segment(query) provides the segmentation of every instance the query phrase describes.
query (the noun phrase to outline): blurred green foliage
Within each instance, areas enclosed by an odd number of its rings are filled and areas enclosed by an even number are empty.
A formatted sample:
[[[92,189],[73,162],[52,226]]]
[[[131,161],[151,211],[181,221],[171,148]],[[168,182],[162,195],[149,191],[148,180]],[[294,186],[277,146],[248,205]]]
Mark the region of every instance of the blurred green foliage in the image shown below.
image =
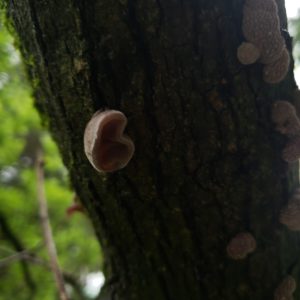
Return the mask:
[[[72,299],[89,299],[81,295],[84,285],[84,281],[87,275],[101,269],[101,255],[99,247],[88,219],[84,214],[78,213],[70,217],[66,216],[66,210],[72,203],[72,192],[69,184],[67,171],[62,164],[56,146],[48,134],[40,125],[40,119],[34,108],[30,89],[20,59],[19,54],[13,46],[13,40],[11,36],[3,25],[3,15],[1,15],[0,28],[0,204],[0,300],[14,299],[21,300],[26,299],[31,300],[38,299],[49,300],[58,299],[53,275],[49,269],[47,252],[43,244],[42,233],[38,213],[38,203],[36,197],[36,178],[33,166],[35,143],[40,136],[45,153],[45,160],[46,194],[48,201],[50,219],[62,271],[67,275],[68,289]]]

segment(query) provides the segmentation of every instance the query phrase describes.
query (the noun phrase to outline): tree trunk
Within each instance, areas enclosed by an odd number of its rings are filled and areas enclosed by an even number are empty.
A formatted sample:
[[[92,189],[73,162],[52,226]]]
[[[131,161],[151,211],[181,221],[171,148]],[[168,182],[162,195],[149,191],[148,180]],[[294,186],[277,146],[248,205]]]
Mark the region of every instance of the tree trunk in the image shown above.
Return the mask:
[[[76,0],[7,0],[7,8],[16,31],[34,89],[36,104],[44,121],[49,127],[59,147],[65,164],[69,170],[73,185],[92,221],[105,254],[107,286],[111,299],[134,300],[254,299],[258,300],[273,299],[274,291],[287,274],[299,279],[300,253],[299,235],[280,224],[278,219],[281,208],[287,203],[289,194],[298,186],[298,163],[286,165],[280,157],[286,140],[274,130],[270,115],[271,104],[278,99],[292,100],[292,93],[296,86],[291,71],[281,84],[272,85],[262,82],[262,64],[244,66],[239,63],[236,56],[237,48],[244,39],[241,29],[243,0],[142,0],[98,0],[92,1]],[[86,124],[96,110],[106,108],[121,110],[128,118],[127,134],[134,140],[136,150],[133,158],[126,168],[115,173],[99,174],[90,165],[83,151],[83,135]],[[242,260],[233,260],[228,257],[226,248],[230,240],[239,232],[249,232],[256,238],[257,250]],[[286,28],[284,1],[278,2],[282,27]],[[290,51],[291,41],[287,33],[285,38]],[[295,300],[300,298],[299,288],[294,294]]]

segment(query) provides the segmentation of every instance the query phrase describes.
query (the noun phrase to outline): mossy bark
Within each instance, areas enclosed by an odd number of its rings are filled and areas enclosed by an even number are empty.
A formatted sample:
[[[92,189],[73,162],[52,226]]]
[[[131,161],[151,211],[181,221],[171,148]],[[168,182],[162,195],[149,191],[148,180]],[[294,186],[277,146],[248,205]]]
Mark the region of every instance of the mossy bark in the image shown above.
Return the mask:
[[[57,142],[77,193],[87,209],[105,253],[107,265],[107,287],[112,299],[133,300],[255,299],[259,300],[272,299],[275,288],[287,273],[299,279],[299,234],[288,230],[278,222],[278,216],[289,195],[298,184],[298,163],[287,165],[280,159],[285,140],[275,132],[270,117],[270,105],[277,99],[291,100],[295,84],[292,72],[279,85],[268,85],[262,81],[262,65],[241,66],[237,61],[236,50],[241,41],[242,0],[142,0],[76,0],[9,0],[6,5],[19,39],[20,45],[34,88],[37,106]],[[135,142],[136,150],[134,157],[125,169],[111,174],[98,174],[87,161],[83,151],[83,134],[85,126],[94,112],[106,108],[122,110],[129,118],[127,132]],[[232,237],[243,231],[250,231],[257,240],[257,250],[242,261],[233,261],[226,255],[226,246]],[[278,1],[283,29],[286,27],[284,1]],[[289,35],[285,34],[287,45],[291,48]],[[296,299],[300,297],[300,288],[295,294]]]

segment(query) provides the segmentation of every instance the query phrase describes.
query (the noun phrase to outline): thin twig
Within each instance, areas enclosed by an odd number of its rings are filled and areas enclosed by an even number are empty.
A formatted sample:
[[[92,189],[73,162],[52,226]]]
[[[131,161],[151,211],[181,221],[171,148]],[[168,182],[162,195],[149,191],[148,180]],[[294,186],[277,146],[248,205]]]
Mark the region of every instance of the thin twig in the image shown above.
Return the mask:
[[[46,261],[36,256],[35,256],[30,249],[19,252],[15,252],[11,250],[7,251],[15,253],[11,255],[0,260],[0,269],[9,265],[16,261],[21,260],[23,260],[33,264],[38,265],[45,268],[47,270],[52,271],[51,265]],[[62,275],[66,283],[72,286],[75,292],[76,292],[80,299],[85,300],[89,299],[84,295],[84,294],[83,290],[77,278],[72,275],[72,274],[62,271]]]
[[[11,254],[11,255],[20,253],[25,251],[29,253],[37,252],[38,251],[44,247],[44,245],[42,241],[38,242],[37,242],[35,246],[33,246],[30,248],[25,249],[18,251],[16,251],[8,247],[2,246],[0,244],[0,251],[8,253],[6,254]]]
[[[18,252],[19,252],[24,250],[23,243],[20,241],[19,236],[16,235],[13,231],[9,224],[7,219],[6,219],[4,214],[0,211],[0,227],[2,230],[4,236]],[[29,268],[26,262],[24,261],[20,261],[20,264],[23,272],[24,278],[25,283],[26,283],[30,290],[32,295],[36,290],[36,284],[33,279]]]
[[[39,242],[36,246],[29,249],[25,249],[21,251],[16,252],[11,249],[2,247],[0,247],[0,250],[4,251],[11,254],[11,255],[8,256],[0,259],[0,269],[7,266],[16,261],[25,260],[25,261],[28,260],[34,259],[36,258],[34,252],[40,249],[43,245],[40,243]]]
[[[49,219],[47,203],[45,195],[44,174],[44,168],[43,155],[41,149],[37,154],[36,164],[35,165],[37,181],[37,196],[39,204],[39,211],[40,217],[45,243],[48,253],[50,260],[50,265],[58,288],[59,294],[61,300],[69,300],[65,289],[65,285],[63,276],[58,263],[57,254],[55,244],[53,238],[52,231]]]

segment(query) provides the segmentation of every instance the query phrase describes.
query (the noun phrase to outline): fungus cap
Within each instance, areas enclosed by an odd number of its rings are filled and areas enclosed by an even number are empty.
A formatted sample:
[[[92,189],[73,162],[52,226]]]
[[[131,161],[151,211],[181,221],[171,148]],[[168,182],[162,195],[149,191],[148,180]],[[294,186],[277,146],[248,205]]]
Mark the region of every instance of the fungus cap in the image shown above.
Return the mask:
[[[277,13],[278,9],[277,4],[274,0],[246,0],[245,2],[245,6],[251,7],[253,9],[257,10],[259,9]]]
[[[289,118],[296,116],[296,112],[295,108],[290,102],[282,100],[277,100],[279,101],[275,101],[272,106],[272,121],[277,124],[281,124],[286,122]]]
[[[291,276],[289,275],[285,277],[276,289],[274,293],[274,300],[289,300],[293,299],[293,296],[292,295],[295,291],[297,287],[297,285],[295,279]]]
[[[252,234],[248,232],[243,232],[238,234],[233,238],[232,238],[227,246],[226,250],[229,257],[235,260],[240,260],[246,258],[248,254],[249,254],[255,251],[256,247],[256,241]]]
[[[255,9],[246,5],[244,6],[243,15],[242,30],[245,38],[247,42],[251,42],[253,44],[259,49],[261,57],[260,56],[260,61],[265,64],[269,63],[274,62],[280,58],[281,54],[285,47],[285,41],[281,35],[280,26],[280,21],[278,16],[277,11],[264,10],[260,9]]]
[[[286,76],[289,69],[290,63],[290,56],[288,50],[285,48],[281,56],[276,62],[265,65],[264,68],[263,73],[264,81],[271,84],[275,84],[278,83],[283,80]]]
[[[84,137],[84,150],[87,157],[90,162],[95,169],[100,172],[112,172],[125,167],[132,158],[135,149],[134,144],[130,138],[123,133],[127,123],[127,118],[122,112],[114,110],[106,110],[104,111],[97,111],[92,117],[85,128]]]
[[[256,62],[259,58],[260,56],[260,52],[258,48],[253,44],[248,42],[243,42],[239,47],[237,53],[238,60],[243,64],[246,65],[252,64]]]
[[[299,189],[296,189],[292,196],[289,200],[287,205],[281,210],[279,219],[280,223],[286,225],[289,230],[296,231],[300,231],[300,194]]]
[[[242,31],[246,41],[239,48],[237,53],[239,61],[243,64],[250,64],[258,61],[265,65],[263,77],[265,82],[274,84],[283,80],[287,73],[289,68],[290,59],[289,54],[286,48],[285,41],[281,34],[280,23],[276,1],[272,0],[246,0],[244,4],[243,11]]]
[[[271,116],[272,120],[276,125],[276,130],[280,132],[280,133],[288,136],[291,137],[295,136],[300,135],[300,121],[299,121],[295,107],[290,103],[287,101],[285,101],[280,100],[273,103]]]
[[[283,150],[282,157],[286,162],[294,162],[300,159],[300,137],[298,136],[297,136],[295,137],[289,141]]]

